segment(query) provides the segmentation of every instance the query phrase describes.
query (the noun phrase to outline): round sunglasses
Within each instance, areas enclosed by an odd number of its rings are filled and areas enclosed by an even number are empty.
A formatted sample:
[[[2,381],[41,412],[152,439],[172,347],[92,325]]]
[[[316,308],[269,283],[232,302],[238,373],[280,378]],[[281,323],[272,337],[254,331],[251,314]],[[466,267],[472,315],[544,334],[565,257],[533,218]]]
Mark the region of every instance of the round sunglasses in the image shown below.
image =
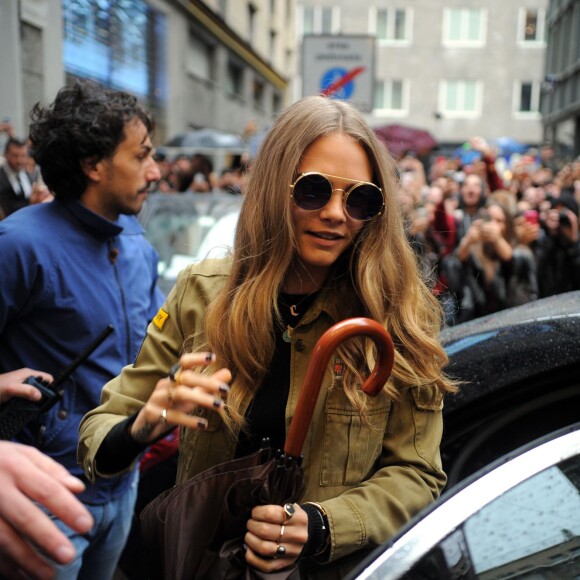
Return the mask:
[[[334,188],[329,178],[346,179],[341,177],[317,172],[306,172],[299,175],[294,183],[290,185],[293,202],[302,209],[309,211],[319,210],[326,206],[330,200],[334,191],[342,191],[344,195],[343,201],[345,210],[350,218],[361,221],[367,221],[381,214],[384,204],[383,191],[375,184],[368,182],[356,182],[346,190],[341,188]]]

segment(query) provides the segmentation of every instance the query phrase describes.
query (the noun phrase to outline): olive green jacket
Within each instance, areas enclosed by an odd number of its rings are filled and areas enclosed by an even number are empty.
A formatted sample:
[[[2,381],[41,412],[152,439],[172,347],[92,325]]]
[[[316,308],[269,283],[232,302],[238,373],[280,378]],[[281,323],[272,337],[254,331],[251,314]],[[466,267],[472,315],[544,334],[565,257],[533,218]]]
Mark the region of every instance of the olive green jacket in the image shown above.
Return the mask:
[[[364,422],[344,394],[342,383],[342,361],[336,358],[329,363],[303,450],[304,459],[305,489],[302,501],[320,502],[328,515],[331,533],[330,562],[356,551],[375,547],[393,535],[401,525],[438,496],[446,481],[441,465],[439,448],[442,432],[442,396],[429,389],[407,388],[401,390],[400,400],[394,401],[383,392],[368,401],[368,423]],[[167,370],[178,360],[185,342],[187,350],[197,351],[203,342],[202,323],[206,306],[223,286],[231,264],[227,260],[205,260],[184,270],[159,313],[149,326],[148,333],[134,365],[125,367],[120,376],[109,382],[103,389],[100,406],[87,414],[80,425],[79,458],[90,480],[97,475],[112,476],[117,474],[98,474],[95,467],[95,456],[102,441],[114,425],[140,409],[148,399],[158,380],[167,376]],[[321,294],[293,332],[290,371],[290,389],[286,410],[286,427],[289,427],[313,347],[324,331],[337,321],[338,301],[345,298],[328,291]],[[227,432],[217,413],[207,412],[209,423],[206,431],[184,430],[181,436],[177,481],[182,482],[204,470],[234,457],[236,442]],[[243,414],[250,402],[249,397],[241,410]]]

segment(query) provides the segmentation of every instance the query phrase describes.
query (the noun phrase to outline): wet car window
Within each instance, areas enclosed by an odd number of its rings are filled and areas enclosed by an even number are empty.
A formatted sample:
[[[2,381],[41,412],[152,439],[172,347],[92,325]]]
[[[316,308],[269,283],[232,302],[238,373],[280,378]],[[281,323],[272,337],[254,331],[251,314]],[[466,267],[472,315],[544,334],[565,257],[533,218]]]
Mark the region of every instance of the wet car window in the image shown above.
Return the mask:
[[[410,580],[456,578],[502,579],[515,578],[529,579],[578,578],[580,574],[580,457],[577,456],[558,465],[547,469],[525,481],[497,498],[471,517],[458,529],[452,532],[413,567],[403,578]]]

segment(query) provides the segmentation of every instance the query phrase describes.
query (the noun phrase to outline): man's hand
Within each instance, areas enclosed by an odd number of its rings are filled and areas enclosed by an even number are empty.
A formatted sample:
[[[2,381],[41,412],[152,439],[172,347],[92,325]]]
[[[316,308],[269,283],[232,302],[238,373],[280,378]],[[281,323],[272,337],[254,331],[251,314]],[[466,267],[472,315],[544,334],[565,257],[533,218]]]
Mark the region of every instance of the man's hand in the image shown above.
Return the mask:
[[[49,382],[53,382],[53,377],[48,373],[35,370],[28,368],[22,368],[17,370],[0,374],[0,404],[6,402],[13,397],[19,397],[28,399],[33,401],[37,401],[41,399],[41,392],[31,385],[25,384],[24,381],[31,376],[38,377]]]
[[[44,554],[61,564],[69,563],[76,556],[73,545],[51,520],[34,502],[43,506],[70,527],[80,533],[87,533],[94,524],[91,515],[73,495],[85,489],[83,483],[69,474],[66,469],[34,448],[16,443],[0,440],[0,573],[12,577],[18,574],[44,579],[53,577],[54,571]]]

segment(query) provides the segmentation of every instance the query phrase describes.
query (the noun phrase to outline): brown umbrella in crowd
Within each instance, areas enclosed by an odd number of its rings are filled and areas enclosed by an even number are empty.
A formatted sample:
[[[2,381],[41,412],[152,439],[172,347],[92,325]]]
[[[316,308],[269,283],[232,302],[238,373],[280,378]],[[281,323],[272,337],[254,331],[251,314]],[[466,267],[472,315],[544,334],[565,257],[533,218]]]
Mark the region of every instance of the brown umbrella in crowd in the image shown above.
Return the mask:
[[[244,556],[243,541],[252,508],[258,505],[293,503],[300,498],[303,488],[303,473],[300,465],[303,446],[319,394],[323,377],[331,356],[340,343],[349,338],[361,335],[370,337],[376,345],[378,356],[374,369],[363,385],[362,390],[368,395],[377,396],[390,376],[394,359],[394,347],[389,333],[378,322],[365,318],[351,318],[338,323],[326,331],[315,345],[285,444],[283,453],[274,453],[266,447],[251,455],[220,464],[161,494],[144,509],[141,515],[141,527],[150,567],[150,577],[154,579],[180,580],[203,579],[221,580],[262,577],[258,571],[248,568]],[[279,580],[299,577],[297,567],[292,567],[266,577]]]

